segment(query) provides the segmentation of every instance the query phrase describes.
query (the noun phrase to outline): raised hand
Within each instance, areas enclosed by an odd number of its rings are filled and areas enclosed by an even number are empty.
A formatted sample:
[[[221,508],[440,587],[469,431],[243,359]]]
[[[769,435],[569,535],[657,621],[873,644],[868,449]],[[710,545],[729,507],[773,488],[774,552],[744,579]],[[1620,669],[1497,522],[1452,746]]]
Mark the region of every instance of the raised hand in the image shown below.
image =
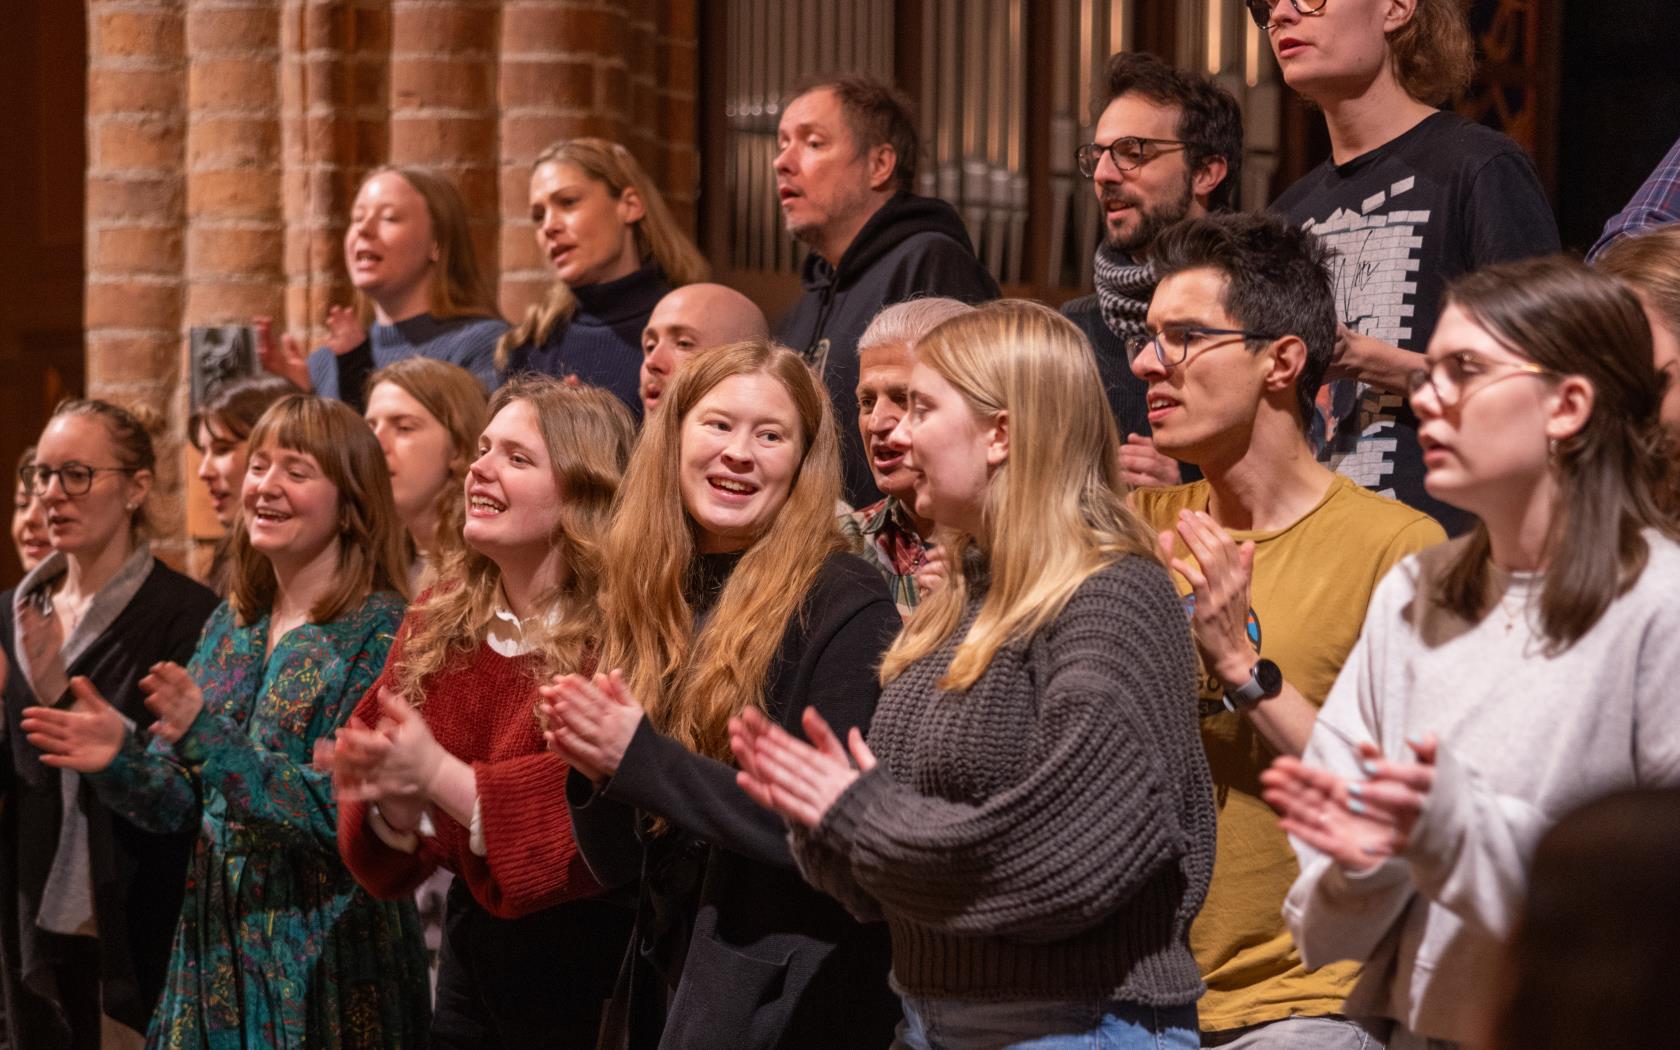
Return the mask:
[[[109,767],[127,736],[127,729],[121,716],[99,693],[87,678],[78,676],[70,680],[69,688],[75,699],[69,710],[36,706],[23,709],[20,726],[30,744],[42,752],[41,761],[50,767],[67,768],[83,773],[94,773]]]
[[[861,774],[874,768],[876,761],[857,727],[850,729],[845,747],[815,708],[806,709],[801,723],[811,743],[801,742],[770,721],[762,712],[749,708],[730,722],[730,742],[741,768],[736,781],[750,798],[793,823],[812,829],[819,824],[837,799]]]
[[[951,567],[943,545],[927,547],[923,564],[915,570],[913,577],[919,599],[925,599],[945,584]]]
[[[1164,560],[1190,584],[1196,602],[1191,621],[1193,635],[1211,672],[1225,684],[1246,682],[1252,670],[1256,656],[1247,631],[1254,546],[1252,540],[1239,545],[1205,512],[1182,510],[1175,530],[1161,531],[1157,539]],[[1176,538],[1182,538],[1194,562],[1176,557]]]
[[[267,316],[256,316],[252,322],[259,362],[264,371],[288,380],[305,392],[313,390],[307,367],[307,352],[300,342],[290,332],[284,333],[276,341],[273,319]]]
[[[578,771],[598,784],[615,774],[644,715],[644,709],[629,690],[620,671],[614,670],[610,675],[596,674],[591,681],[578,674],[556,675],[550,684],[540,687],[539,715],[543,722],[548,746]]]
[[[184,735],[204,706],[202,692],[196,683],[183,668],[171,661],[152,665],[148,674],[138,683],[146,694],[145,705],[158,717],[148,731],[173,745]]]
[[[326,344],[334,355],[343,356],[362,344],[367,338],[366,331],[353,308],[335,305],[329,307],[326,316],[327,339]]]
[[[1152,438],[1132,432],[1127,437],[1119,452],[1120,469],[1125,482],[1134,488],[1167,486],[1180,484],[1182,480],[1178,462],[1156,450]]]

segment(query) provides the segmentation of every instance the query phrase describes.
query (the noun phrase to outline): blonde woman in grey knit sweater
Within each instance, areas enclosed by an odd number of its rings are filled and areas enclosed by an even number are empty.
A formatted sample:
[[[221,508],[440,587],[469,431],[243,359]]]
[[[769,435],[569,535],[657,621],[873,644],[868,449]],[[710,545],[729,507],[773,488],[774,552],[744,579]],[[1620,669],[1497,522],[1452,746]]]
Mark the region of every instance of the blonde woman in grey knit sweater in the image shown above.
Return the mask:
[[[1125,507],[1116,435],[1088,343],[1072,324],[1041,305],[1007,301],[946,321],[918,343],[909,413],[890,439],[916,474],[915,512],[940,526],[945,549],[961,553],[948,584],[922,603],[884,659],[883,691],[865,743],[855,728],[844,747],[812,713],[803,722],[814,748],[748,712],[730,727],[743,789],[788,820],[804,877],[864,919],[884,919],[892,934],[892,980],[906,1011],[895,1046],[906,1048],[1196,1047],[1195,1002],[1203,989],[1186,934],[1208,888],[1214,846],[1213,792],[1196,725],[1196,660],[1184,613],[1146,527]]]
[[[1346,958],[1365,961],[1364,975],[1346,1005],[1348,1014],[1391,1021],[1388,1050],[1476,1045],[1486,1038],[1491,993],[1526,890],[1528,861],[1543,830],[1574,806],[1615,789],[1680,781],[1680,603],[1680,545],[1662,499],[1667,445],[1657,415],[1665,382],[1653,365],[1651,334],[1637,298],[1614,280],[1561,256],[1489,268],[1455,283],[1421,369],[1409,381],[1431,494],[1481,518],[1471,534],[1401,561],[1375,591],[1361,637],[1324,706],[1303,759],[1280,758],[1264,776],[1265,797],[1282,815],[1303,869],[1284,911],[1308,966]]]

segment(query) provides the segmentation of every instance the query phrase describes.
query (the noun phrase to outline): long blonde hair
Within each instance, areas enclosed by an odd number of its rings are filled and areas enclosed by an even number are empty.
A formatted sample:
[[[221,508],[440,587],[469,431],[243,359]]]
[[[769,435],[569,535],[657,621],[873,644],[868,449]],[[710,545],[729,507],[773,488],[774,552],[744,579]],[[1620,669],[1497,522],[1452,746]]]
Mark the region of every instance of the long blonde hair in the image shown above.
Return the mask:
[[[829,555],[846,549],[833,512],[840,493],[838,438],[827,394],[798,354],[763,339],[705,349],[684,361],[660,411],[651,416],[629,468],[607,540],[602,606],[604,624],[602,668],[623,668],[654,727],[696,752],[728,762],[727,721],[749,705],[763,709],[765,680],[784,633]],[[704,628],[696,634],[694,612],[684,588],[696,555],[695,527],[684,506],[680,486],[682,426],[694,407],[724,379],[746,375],[769,375],[786,390],[798,413],[802,459],[786,501],[766,530],[748,548],[728,580]]]
[[[535,601],[550,626],[536,647],[543,657],[532,667],[534,681],[554,673],[579,670],[599,626],[595,601],[601,576],[601,542],[634,439],[634,422],[619,399],[599,388],[570,386],[549,376],[530,375],[513,378],[491,397],[487,421],[515,402],[529,403],[538,421],[554,480],[563,500],[549,540],[569,569],[565,582]],[[462,542],[450,552],[439,569],[438,582],[415,608],[396,675],[397,688],[411,704],[423,704],[427,677],[446,668],[452,660],[469,656],[482,640],[501,597],[501,570],[490,558]]]
[[[1119,439],[1088,342],[1073,324],[1044,305],[1004,299],[944,322],[917,343],[917,360],[950,382],[978,418],[991,419],[1007,412],[1008,459],[995,470],[985,492],[979,535],[948,534],[941,539],[956,560],[948,582],[920,605],[884,658],[881,676],[884,684],[942,645],[957,629],[970,593],[960,563],[962,552],[975,545],[989,560],[991,583],[974,622],[958,646],[940,688],[965,691],[984,673],[997,651],[1013,640],[1028,637],[1057,615],[1084,579],[1128,554],[1155,558],[1151,532],[1125,504],[1127,490],[1119,471]]]
[[[710,279],[710,266],[696,245],[679,227],[659,191],[628,149],[605,138],[583,137],[552,143],[533,161],[532,172],[547,163],[560,163],[575,166],[593,181],[603,184],[614,199],[621,198],[626,189],[634,189],[644,205],[644,216],[631,225],[639,261],[656,261],[672,288]],[[576,295],[565,281],[556,279],[542,302],[527,309],[525,317],[501,337],[495,355],[497,369],[506,369],[515,347],[544,343],[558,323],[570,319],[577,307]]]
[[[333,586],[310,610],[309,621],[318,625],[338,619],[373,592],[387,590],[408,596],[404,532],[396,512],[388,471],[381,447],[364,421],[344,402],[293,393],[275,402],[256,423],[247,446],[252,456],[269,446],[310,455],[337,490],[340,522],[338,563]],[[241,622],[250,624],[270,609],[279,585],[271,561],[251,546],[242,509],[229,541],[229,603]]]
[[[364,402],[380,383],[391,383],[411,396],[450,434],[453,456],[449,465],[449,478],[434,500],[436,523],[428,551],[410,550],[411,555],[426,554],[432,564],[437,564],[462,545],[465,504],[463,485],[467,467],[476,456],[476,443],[487,422],[486,396],[482,384],[468,371],[452,363],[416,355],[396,361],[374,372],[367,381]]]
[[[438,260],[433,264],[428,293],[428,310],[435,317],[500,317],[493,288],[480,265],[465,204],[455,185],[444,177],[413,167],[386,165],[370,171],[361,185],[381,174],[394,173],[406,181],[423,199],[431,225],[433,241],[438,250]],[[364,328],[372,324],[375,314],[372,301],[358,290],[354,299],[357,316]]]

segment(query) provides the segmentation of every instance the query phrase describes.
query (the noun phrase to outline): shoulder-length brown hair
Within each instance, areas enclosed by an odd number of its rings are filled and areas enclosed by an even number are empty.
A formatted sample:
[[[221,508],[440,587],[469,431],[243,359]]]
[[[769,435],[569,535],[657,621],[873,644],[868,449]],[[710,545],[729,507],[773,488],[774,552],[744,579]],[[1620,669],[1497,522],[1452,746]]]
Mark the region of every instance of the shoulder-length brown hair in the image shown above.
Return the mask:
[[[596,387],[572,387],[550,376],[528,375],[511,379],[490,399],[487,421],[514,403],[529,403],[538,421],[553,477],[563,500],[549,540],[569,569],[564,584],[537,599],[538,608],[552,612],[550,628],[537,645],[544,657],[532,671],[538,677],[580,669],[587,647],[598,634],[599,619],[595,601],[601,577],[601,543],[635,437],[634,422],[620,399]],[[501,596],[501,571],[493,560],[462,542],[440,564],[437,583],[414,609],[400,667],[396,669],[397,687],[411,704],[423,704],[427,677],[447,667],[451,660],[468,656],[481,642]]]
[[[651,417],[631,463],[607,541],[602,607],[604,624],[602,668],[622,668],[654,727],[696,752],[731,763],[727,721],[749,705],[763,709],[765,680],[788,623],[798,612],[822,565],[831,554],[846,549],[833,513],[840,494],[838,437],[827,395],[799,354],[763,339],[707,348],[685,361],[660,410]],[[696,405],[723,380],[741,375],[768,375],[786,390],[798,413],[801,462],[784,506],[741,558],[699,634],[684,586],[697,551],[694,527],[679,490],[683,424]]]
[[[413,397],[450,435],[452,450],[448,480],[435,497],[436,524],[428,549],[424,552],[434,566],[441,562],[449,552],[461,547],[465,502],[463,485],[467,466],[476,458],[477,442],[487,421],[486,397],[482,384],[470,373],[456,364],[421,356],[401,359],[372,373],[366,385],[367,397],[380,383],[391,383]]]
[[[626,189],[633,189],[644,205],[644,217],[631,225],[638,256],[642,263],[656,262],[673,288],[710,279],[710,265],[689,236],[682,231],[652,180],[627,148],[610,140],[590,136],[554,142],[539,154],[532,166],[533,172],[546,163],[562,163],[577,167],[588,178],[605,186],[613,199],[621,198]],[[521,345],[544,343],[558,323],[571,317],[576,309],[576,297],[569,285],[557,277],[542,302],[529,308],[523,319],[500,338],[495,355],[497,368],[505,370],[513,350]]]
[[[1596,624],[1611,603],[1635,584],[1650,554],[1642,529],[1651,527],[1676,538],[1676,527],[1659,498],[1672,446],[1658,418],[1663,384],[1654,366],[1651,333],[1639,300],[1624,284],[1567,256],[1559,255],[1492,266],[1457,279],[1449,288],[1444,303],[1456,306],[1511,353],[1560,375],[1581,376],[1595,391],[1590,417],[1577,433],[1556,442],[1552,466],[1559,492],[1547,543],[1548,556],[1540,598],[1540,626],[1549,654],[1565,651]],[[1496,599],[1490,592],[1491,543],[1485,524],[1478,523],[1437,587],[1434,601],[1467,620],[1480,621]]]
[[[433,241],[438,250],[438,258],[432,269],[428,298],[428,311],[435,317],[499,317],[494,290],[480,265],[465,204],[454,184],[444,177],[414,167],[386,165],[370,171],[363,183],[383,173],[393,173],[404,179],[423,199],[431,224]],[[358,291],[355,295],[356,314],[365,328],[372,323],[374,312],[372,301]]]
[[[1469,22],[1465,0],[1418,0],[1413,15],[1404,25],[1388,34],[1387,40],[1396,78],[1403,89],[1416,100],[1432,105],[1442,105],[1456,100],[1469,89],[1475,74],[1475,45]]]
[[[310,455],[338,492],[340,530],[338,567],[333,586],[309,612],[310,623],[322,624],[338,619],[371,593],[387,589],[407,596],[403,533],[395,508],[388,471],[381,448],[364,421],[343,402],[294,393],[275,402],[258,421],[249,438],[250,454],[272,447]],[[242,507],[229,546],[229,602],[242,623],[251,623],[272,607],[278,583],[270,560],[250,546]]]
[[[952,384],[975,417],[989,421],[1007,412],[1009,454],[987,483],[978,535],[948,534],[940,542],[958,553],[974,545],[988,558],[991,583],[972,626],[957,647],[940,688],[965,691],[986,671],[1000,647],[1030,635],[1056,616],[1088,576],[1127,555],[1156,558],[1152,533],[1125,504],[1127,489],[1119,470],[1119,439],[1088,341],[1073,323],[1046,306],[1022,300],[1000,300],[945,321],[917,342],[916,360]],[[884,658],[881,676],[884,684],[942,645],[957,629],[970,594],[964,573],[957,571],[917,609]]]

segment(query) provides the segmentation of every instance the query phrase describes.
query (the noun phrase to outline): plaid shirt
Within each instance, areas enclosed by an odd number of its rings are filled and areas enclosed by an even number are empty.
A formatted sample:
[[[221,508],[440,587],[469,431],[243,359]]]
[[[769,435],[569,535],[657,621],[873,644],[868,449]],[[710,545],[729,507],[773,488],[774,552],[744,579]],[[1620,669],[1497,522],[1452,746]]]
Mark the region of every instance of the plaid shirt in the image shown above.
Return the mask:
[[[1641,233],[1665,225],[1680,223],[1680,141],[1677,141],[1623,210],[1608,221],[1599,239],[1588,254],[1588,262],[1592,261],[1616,239]]]
[[[897,498],[889,497],[873,504],[838,515],[840,529],[855,553],[875,565],[886,579],[894,601],[905,615],[917,605],[918,595],[913,574],[925,563],[928,546],[916,531],[908,511]]]

